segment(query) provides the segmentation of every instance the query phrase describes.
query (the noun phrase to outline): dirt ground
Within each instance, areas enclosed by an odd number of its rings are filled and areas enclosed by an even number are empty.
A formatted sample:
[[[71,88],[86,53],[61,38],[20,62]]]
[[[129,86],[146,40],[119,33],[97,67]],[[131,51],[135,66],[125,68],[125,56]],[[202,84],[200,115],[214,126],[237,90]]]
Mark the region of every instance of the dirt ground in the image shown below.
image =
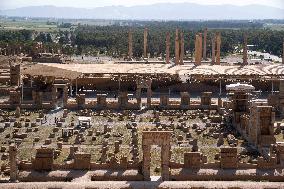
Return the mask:
[[[239,181],[229,181],[225,182],[219,181],[208,181],[204,182],[200,181],[194,181],[186,182],[188,181],[176,182],[123,182],[107,181],[102,182],[87,182],[65,183],[32,183],[18,183],[4,184],[0,184],[0,188],[7,189],[187,189],[194,188],[211,189],[215,188],[222,189],[229,188],[234,189],[232,188],[259,189],[284,189],[284,183],[270,182],[257,182],[259,183],[247,181],[243,182]]]

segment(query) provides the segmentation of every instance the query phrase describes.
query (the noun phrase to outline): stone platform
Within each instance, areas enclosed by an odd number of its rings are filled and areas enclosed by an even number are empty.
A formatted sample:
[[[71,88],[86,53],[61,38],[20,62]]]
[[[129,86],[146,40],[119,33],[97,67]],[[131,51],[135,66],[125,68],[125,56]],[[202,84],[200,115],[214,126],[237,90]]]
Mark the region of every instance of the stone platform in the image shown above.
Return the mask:
[[[103,182],[98,181],[94,182],[68,182],[70,183],[62,182],[49,182],[41,183],[43,182],[25,183],[12,183],[0,184],[0,187],[4,189],[31,189],[29,188],[38,189],[46,189],[50,188],[63,189],[103,189],[107,188],[116,189],[149,189],[173,189],[182,188],[186,189],[193,188],[204,188],[202,189],[209,188],[240,188],[253,189],[276,188],[280,188],[278,189],[284,188],[284,183],[278,182],[264,182],[234,181],[230,182],[230,181],[225,182],[219,181],[206,181],[208,182],[200,181],[195,181],[173,182],[140,182],[134,181],[136,182],[112,181],[105,181]]]

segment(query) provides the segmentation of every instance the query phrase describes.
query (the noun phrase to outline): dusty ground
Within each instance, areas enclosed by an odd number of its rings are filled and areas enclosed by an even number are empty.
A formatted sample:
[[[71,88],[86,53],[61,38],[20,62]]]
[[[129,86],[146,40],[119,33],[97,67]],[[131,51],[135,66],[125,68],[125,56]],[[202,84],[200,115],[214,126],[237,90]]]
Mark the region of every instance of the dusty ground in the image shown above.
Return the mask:
[[[268,182],[251,182],[229,181],[225,182],[219,181],[210,181],[204,182],[200,181],[182,182],[116,182],[112,181],[108,182],[107,181],[103,182],[85,182],[79,183],[81,182],[73,183],[29,183],[7,184],[0,184],[0,188],[7,189],[50,189],[54,188],[59,189],[122,189],[120,188],[127,189],[178,189],[185,188],[183,189],[196,188],[209,188],[211,189],[216,188],[220,189],[225,188],[231,188],[231,189],[235,188],[256,189],[280,189],[284,188],[284,183]]]

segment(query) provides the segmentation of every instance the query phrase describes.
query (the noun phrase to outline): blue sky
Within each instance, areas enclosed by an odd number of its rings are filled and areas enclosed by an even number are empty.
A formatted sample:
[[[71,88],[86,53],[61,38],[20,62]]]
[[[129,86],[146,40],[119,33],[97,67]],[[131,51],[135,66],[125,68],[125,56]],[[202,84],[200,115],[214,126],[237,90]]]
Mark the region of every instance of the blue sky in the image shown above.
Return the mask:
[[[69,7],[92,8],[97,7],[115,5],[121,5],[126,6],[141,5],[158,3],[165,2],[173,2],[171,3],[180,2],[192,2],[200,4],[228,4],[239,5],[258,4],[271,6],[280,8],[284,8],[284,0],[197,0],[143,0],[0,0],[0,9],[10,9],[22,7],[27,6],[50,5],[64,7],[68,6]]]

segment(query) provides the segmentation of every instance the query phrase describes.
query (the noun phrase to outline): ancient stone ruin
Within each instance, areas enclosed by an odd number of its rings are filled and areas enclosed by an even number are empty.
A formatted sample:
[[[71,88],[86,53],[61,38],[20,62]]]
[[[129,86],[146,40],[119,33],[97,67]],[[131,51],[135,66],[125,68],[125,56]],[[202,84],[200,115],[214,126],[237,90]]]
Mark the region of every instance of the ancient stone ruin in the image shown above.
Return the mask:
[[[189,61],[187,57],[186,36],[182,30],[177,29],[173,40],[169,32],[165,36],[165,51],[164,60],[151,62],[148,50],[149,30],[145,27],[143,46],[143,60],[137,61],[133,50],[134,32],[130,29],[128,35],[128,60],[96,64],[81,64],[77,63],[63,64],[49,63],[27,64],[12,64],[8,73],[9,78],[1,79],[9,86],[4,90],[7,98],[0,98],[0,135],[1,181],[6,182],[5,186],[29,183],[47,182],[62,189],[70,183],[79,183],[86,188],[105,181],[112,181],[118,184],[127,183],[141,184],[147,188],[147,184],[162,184],[158,188],[165,188],[183,182],[192,184],[197,183],[218,183],[251,183],[262,188],[270,184],[276,188],[283,188],[284,168],[284,126],[282,120],[284,113],[284,85],[282,64],[265,65],[251,64],[248,56],[247,41],[248,36],[244,34],[243,53],[243,63],[234,65],[221,59],[221,32],[209,37],[207,28],[203,34],[199,33],[195,34],[195,46],[193,58]],[[261,90],[272,87],[271,92],[259,94]],[[173,41],[174,43],[173,56],[170,49]],[[198,188],[206,188],[198,184]]]

